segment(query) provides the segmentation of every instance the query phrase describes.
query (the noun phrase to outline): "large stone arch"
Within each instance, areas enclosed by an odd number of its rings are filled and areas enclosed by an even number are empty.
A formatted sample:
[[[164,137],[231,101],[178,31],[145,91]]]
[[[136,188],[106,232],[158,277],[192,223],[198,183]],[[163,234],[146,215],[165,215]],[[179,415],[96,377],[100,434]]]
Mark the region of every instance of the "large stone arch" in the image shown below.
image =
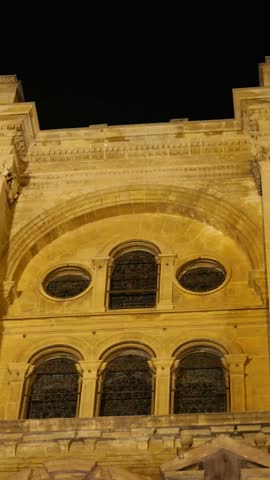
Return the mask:
[[[143,186],[131,186],[101,191],[97,193],[86,194],[64,202],[56,207],[46,210],[26,224],[12,239],[9,247],[8,258],[7,280],[13,280],[17,281],[28,262],[46,245],[66,232],[74,230],[84,224],[101,219],[124,214],[148,213],[157,212],[188,217],[211,225],[236,241],[245,252],[251,264],[251,268],[256,269],[262,268],[263,262],[263,253],[260,240],[260,227],[246,215],[222,199],[206,191],[174,187],[150,185]]]

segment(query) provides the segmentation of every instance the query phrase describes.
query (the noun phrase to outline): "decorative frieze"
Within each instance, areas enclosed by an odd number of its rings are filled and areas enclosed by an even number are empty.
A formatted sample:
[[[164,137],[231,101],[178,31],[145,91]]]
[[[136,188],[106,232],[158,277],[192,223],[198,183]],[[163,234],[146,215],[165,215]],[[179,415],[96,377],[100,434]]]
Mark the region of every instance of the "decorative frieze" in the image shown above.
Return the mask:
[[[125,154],[126,158],[133,158],[141,154],[152,157],[160,155],[165,156],[170,156],[179,155],[190,156],[194,154],[219,153],[241,152],[249,150],[249,139],[247,136],[240,134],[231,138],[220,136],[219,140],[210,140],[203,137],[197,138],[192,137],[188,139],[188,133],[186,137],[183,141],[175,141],[175,139],[171,142],[166,143],[151,140],[136,142],[127,141],[124,137],[122,142],[111,143],[107,141],[93,143],[89,138],[89,142],[83,142],[82,146],[74,148],[72,144],[68,145],[46,145],[36,142],[31,148],[28,155],[31,160],[38,160],[38,157],[49,156],[53,160],[55,156],[60,157],[64,156],[66,159],[70,156],[83,155],[88,154],[91,159],[91,155],[95,157],[100,156],[100,159],[109,159],[113,153],[117,158],[121,157],[121,154]]]

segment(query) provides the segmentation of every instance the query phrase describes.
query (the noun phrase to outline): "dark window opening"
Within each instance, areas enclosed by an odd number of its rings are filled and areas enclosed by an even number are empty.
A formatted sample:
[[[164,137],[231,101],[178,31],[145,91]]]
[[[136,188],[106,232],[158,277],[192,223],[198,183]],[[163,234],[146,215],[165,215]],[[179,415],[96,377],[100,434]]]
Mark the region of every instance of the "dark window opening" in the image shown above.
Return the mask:
[[[130,308],[137,308],[154,307],[156,303],[157,275],[157,266],[155,257],[152,253],[144,251],[132,251],[123,254],[115,259],[114,265],[111,277],[109,297],[109,308],[113,309]]]
[[[43,283],[43,287],[46,293],[52,297],[57,298],[69,298],[74,297],[85,291],[90,284],[91,280],[90,274],[86,271],[80,268],[76,267],[62,267],[51,272],[45,279]]]
[[[226,276],[226,272],[223,266],[214,260],[200,259],[199,260],[195,260],[183,266],[178,276],[178,280],[180,285],[187,290],[194,292],[206,292],[214,290],[220,286],[225,280]]]
[[[214,354],[205,352],[191,354],[182,360],[179,368],[176,373],[174,397],[174,413],[199,413],[222,412],[226,411],[226,387],[224,371],[219,357]]]
[[[126,354],[116,358],[110,362],[104,373],[101,399],[100,412],[100,416],[114,416],[137,415],[147,415],[151,414],[152,393],[152,374],[146,358],[136,354]]]
[[[76,416],[78,399],[79,394],[78,389],[79,385],[78,380],[78,375],[74,360],[63,357],[59,357],[45,361],[34,370],[33,379],[28,399],[27,418],[67,418]]]

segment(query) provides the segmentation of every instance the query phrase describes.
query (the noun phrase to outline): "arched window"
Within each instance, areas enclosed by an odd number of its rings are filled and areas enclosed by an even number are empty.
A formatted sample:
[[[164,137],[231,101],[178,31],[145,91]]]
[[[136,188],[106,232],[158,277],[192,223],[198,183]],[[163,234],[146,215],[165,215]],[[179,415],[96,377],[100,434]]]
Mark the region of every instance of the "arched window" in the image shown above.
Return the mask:
[[[227,394],[225,372],[222,366],[219,353],[200,349],[187,355],[187,356],[180,360],[180,365],[175,374],[174,381],[174,413],[198,413],[223,412],[227,410]]]
[[[114,258],[110,281],[109,298],[109,309],[138,308],[154,307],[156,304],[157,278],[158,274],[156,259],[153,253],[145,250],[133,249]]]
[[[143,353],[133,352],[124,352],[109,362],[103,374],[102,388],[100,406],[100,416],[107,416],[142,415],[147,415],[151,414],[152,396],[152,374],[146,358]]]
[[[77,408],[79,392],[79,379],[74,359],[67,355],[63,354],[59,354],[40,362],[35,368],[29,380],[28,391],[26,395],[26,418],[48,418],[75,417],[77,412]]]

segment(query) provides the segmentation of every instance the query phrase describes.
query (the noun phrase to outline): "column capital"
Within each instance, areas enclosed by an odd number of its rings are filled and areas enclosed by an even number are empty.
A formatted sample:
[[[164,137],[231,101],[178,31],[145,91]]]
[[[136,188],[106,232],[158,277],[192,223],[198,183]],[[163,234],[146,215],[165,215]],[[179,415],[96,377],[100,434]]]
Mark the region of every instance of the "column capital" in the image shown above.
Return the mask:
[[[100,360],[98,361],[81,361],[77,363],[76,362],[76,367],[78,371],[78,372],[84,379],[91,378],[91,379],[96,378],[100,375],[106,366],[106,362]]]
[[[174,363],[179,361],[172,357],[160,358],[158,358],[154,357],[148,361],[148,363],[150,367],[154,372],[157,376],[166,376],[171,373],[170,372],[172,368],[176,364]]]
[[[110,259],[110,257],[108,256],[104,257],[100,257],[92,258],[92,262],[94,270],[95,269],[101,269],[102,267],[107,265]]]
[[[12,363],[8,363],[8,371],[10,375],[10,380],[16,382],[20,382],[22,381],[32,373],[34,369],[34,365],[28,363],[22,362],[17,362],[19,363],[10,362]]]
[[[166,259],[171,260],[169,259],[174,260],[175,260],[175,259],[177,255],[174,253],[160,253],[159,255],[158,253],[158,258],[166,260]]]
[[[221,359],[223,364],[225,368],[229,368],[230,374],[242,374],[244,370],[245,365],[247,364],[248,360],[249,359],[247,354],[233,354],[231,355],[224,355],[224,359]]]

